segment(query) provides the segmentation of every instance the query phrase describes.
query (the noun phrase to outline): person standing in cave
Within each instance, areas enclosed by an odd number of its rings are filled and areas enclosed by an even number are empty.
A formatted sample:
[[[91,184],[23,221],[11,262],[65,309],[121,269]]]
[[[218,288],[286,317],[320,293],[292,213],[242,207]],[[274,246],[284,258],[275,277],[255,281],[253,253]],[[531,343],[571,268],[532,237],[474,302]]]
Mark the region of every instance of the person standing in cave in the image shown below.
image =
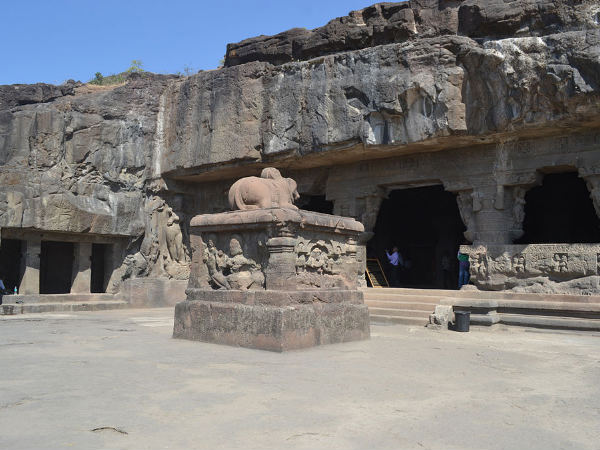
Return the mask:
[[[461,289],[462,286],[468,284],[470,279],[470,271],[469,254],[461,253],[459,249],[457,256],[459,263],[459,270],[458,289]]]
[[[0,305],[2,304],[2,300],[4,293],[5,295],[6,288],[3,282],[2,278],[0,278]]]
[[[390,281],[392,287],[399,287],[399,268],[403,266],[403,261],[402,257],[398,251],[398,249],[395,245],[392,249],[391,255],[386,248],[386,254],[388,259],[391,266],[390,275]]]

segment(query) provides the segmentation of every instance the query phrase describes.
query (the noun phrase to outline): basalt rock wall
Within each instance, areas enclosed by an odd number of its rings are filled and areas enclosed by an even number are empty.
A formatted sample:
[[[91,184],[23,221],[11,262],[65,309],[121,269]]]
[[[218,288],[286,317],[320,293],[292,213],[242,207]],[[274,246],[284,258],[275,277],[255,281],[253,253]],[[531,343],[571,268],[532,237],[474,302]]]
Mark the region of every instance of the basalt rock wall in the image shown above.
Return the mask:
[[[250,163],[274,163],[296,167],[306,167],[388,156],[420,147],[437,150],[480,143],[495,134],[544,135],[561,127],[573,130],[587,126],[597,126],[599,117],[600,31],[598,24],[599,7],[596,2],[535,1],[517,2],[439,2],[379,4],[336,20],[317,30],[293,30],[270,37],[261,36],[228,46],[226,69],[198,74],[168,88],[165,118],[165,151],[161,163],[162,171],[172,176],[206,175],[218,165],[234,167]]]

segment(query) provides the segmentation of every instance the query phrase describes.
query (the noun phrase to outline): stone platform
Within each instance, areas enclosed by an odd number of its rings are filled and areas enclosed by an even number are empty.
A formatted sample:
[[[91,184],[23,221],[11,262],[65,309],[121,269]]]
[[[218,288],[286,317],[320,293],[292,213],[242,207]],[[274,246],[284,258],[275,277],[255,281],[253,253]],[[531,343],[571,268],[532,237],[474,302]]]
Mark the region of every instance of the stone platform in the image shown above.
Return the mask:
[[[188,291],[188,300],[176,305],[174,329],[174,337],[275,351],[283,351],[309,347],[317,345],[351,341],[369,338],[370,331],[368,308],[363,303],[362,291],[303,291],[297,292],[275,291],[210,291],[193,289]]]
[[[362,224],[350,218],[299,210],[293,208],[266,208],[196,216],[191,222],[192,269],[186,301],[177,304],[175,310],[174,337],[275,351],[282,351],[369,338],[369,314],[357,281],[356,239],[363,229]]]

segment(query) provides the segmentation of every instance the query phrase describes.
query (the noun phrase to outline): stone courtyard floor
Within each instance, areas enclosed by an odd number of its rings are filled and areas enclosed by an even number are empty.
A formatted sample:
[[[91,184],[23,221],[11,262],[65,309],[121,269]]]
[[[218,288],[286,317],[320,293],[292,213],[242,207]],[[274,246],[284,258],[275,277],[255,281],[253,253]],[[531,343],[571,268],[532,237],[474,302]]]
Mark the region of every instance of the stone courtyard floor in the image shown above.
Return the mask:
[[[66,314],[43,314],[0,318],[0,449],[290,449],[600,449],[600,334],[547,332],[519,329],[473,330],[469,333],[437,332],[418,327],[373,325],[370,341],[332,345],[281,354],[171,339],[173,309],[155,309]]]

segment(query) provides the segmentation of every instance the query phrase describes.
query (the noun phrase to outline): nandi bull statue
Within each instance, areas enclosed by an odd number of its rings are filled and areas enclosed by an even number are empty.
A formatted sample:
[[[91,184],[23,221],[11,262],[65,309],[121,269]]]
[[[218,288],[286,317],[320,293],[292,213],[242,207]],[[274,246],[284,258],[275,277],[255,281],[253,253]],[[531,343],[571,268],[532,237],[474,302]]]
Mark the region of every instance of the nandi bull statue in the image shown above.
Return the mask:
[[[284,178],[277,168],[266,168],[262,170],[260,177],[253,176],[242,178],[237,181],[231,186],[228,196],[229,204],[232,210],[249,210],[278,207],[282,208],[299,209],[292,204],[299,198],[296,182],[290,178]]]
[[[357,240],[364,229],[363,225],[352,218],[300,210],[292,203],[299,197],[295,180],[284,178],[276,168],[264,168],[260,177],[246,177],[235,182],[229,191],[228,198],[232,211],[194,216],[190,223],[190,244],[192,248],[192,260],[186,300],[176,305],[173,337],[276,351],[281,351],[369,338],[369,314],[358,286]]]

